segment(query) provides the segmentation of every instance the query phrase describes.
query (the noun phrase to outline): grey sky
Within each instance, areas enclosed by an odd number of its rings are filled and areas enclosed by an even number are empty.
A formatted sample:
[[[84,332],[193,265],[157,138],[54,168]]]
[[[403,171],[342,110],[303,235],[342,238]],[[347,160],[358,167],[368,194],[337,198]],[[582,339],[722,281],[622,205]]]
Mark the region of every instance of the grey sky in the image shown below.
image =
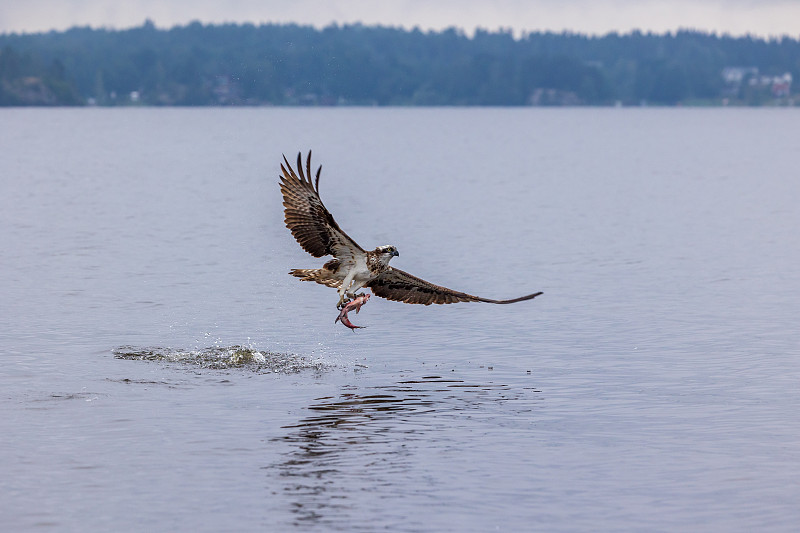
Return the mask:
[[[789,35],[796,38],[800,37],[800,0],[491,0],[403,0],[391,1],[363,0],[11,0],[0,0],[0,32],[31,32],[80,26],[126,28],[140,25],[147,17],[163,28],[198,20],[205,23],[236,22],[294,22],[322,27],[334,22],[375,24],[432,29],[456,26],[470,32],[476,27],[490,29],[511,28],[517,33],[527,30],[571,31],[601,35],[610,31],[628,32],[633,29],[663,33],[680,29],[694,29],[739,35],[748,33],[763,36]]]

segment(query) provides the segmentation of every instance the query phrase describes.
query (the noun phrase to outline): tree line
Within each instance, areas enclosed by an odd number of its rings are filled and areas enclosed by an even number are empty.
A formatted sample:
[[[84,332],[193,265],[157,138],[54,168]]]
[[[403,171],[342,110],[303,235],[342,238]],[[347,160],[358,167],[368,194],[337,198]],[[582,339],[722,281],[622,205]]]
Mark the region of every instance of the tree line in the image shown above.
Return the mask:
[[[197,23],[160,30],[148,21],[139,27],[125,30],[75,28],[61,32],[0,35],[0,105],[436,105],[576,105],[717,103],[724,97],[735,103],[759,104],[775,101],[765,83],[733,82],[722,75],[724,68],[739,67],[748,75],[800,77],[800,40],[721,36],[694,31],[659,34],[637,32],[592,36],[570,33],[530,33],[516,39],[511,32],[477,30],[472,37],[456,29],[426,32],[379,26],[335,25],[320,29],[292,24],[239,24],[205,25]]]

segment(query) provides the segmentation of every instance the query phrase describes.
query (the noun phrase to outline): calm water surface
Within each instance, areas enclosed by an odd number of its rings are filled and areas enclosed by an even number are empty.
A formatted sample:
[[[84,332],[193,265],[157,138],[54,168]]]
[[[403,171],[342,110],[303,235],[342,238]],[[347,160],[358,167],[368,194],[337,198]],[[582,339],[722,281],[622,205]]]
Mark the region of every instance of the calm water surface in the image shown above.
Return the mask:
[[[798,114],[795,110],[501,109],[0,109],[0,384],[0,521],[8,531],[494,531],[794,531],[800,521],[800,201]],[[373,298],[353,322],[368,327],[353,333],[335,323],[335,291],[289,277],[288,269],[321,265],[299,248],[283,225],[277,178],[280,157],[311,148],[322,167],[321,194],[342,227],[364,247],[393,243],[401,252],[394,265],[439,284],[497,299],[543,290],[537,300],[513,305],[409,306]],[[237,354],[257,359],[237,365],[229,361]]]

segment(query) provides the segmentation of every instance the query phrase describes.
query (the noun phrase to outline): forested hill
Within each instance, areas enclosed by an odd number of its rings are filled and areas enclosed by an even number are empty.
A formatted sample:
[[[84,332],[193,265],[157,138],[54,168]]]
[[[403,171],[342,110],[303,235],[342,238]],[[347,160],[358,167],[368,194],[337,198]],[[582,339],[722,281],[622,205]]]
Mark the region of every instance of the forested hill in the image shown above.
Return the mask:
[[[631,105],[720,104],[792,104],[798,97],[800,74],[800,40],[787,38],[770,40],[748,37],[736,38],[689,31],[661,35],[637,33],[592,37],[575,34],[532,33],[516,39],[510,33],[478,31],[472,38],[455,29],[435,32],[355,25],[327,27],[321,30],[299,25],[204,25],[197,23],[160,31],[149,21],[140,27],[123,31],[83,28],[38,34],[0,34],[0,105],[344,105]]]

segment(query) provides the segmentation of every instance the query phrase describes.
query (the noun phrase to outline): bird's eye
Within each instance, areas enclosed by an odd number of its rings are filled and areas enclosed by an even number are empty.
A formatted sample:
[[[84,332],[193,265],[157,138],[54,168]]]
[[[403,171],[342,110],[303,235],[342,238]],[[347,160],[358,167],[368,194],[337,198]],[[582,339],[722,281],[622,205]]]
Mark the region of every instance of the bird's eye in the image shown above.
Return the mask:
[[[387,247],[387,251],[388,253],[392,253],[394,252],[394,248],[393,247],[389,247],[388,249]]]

